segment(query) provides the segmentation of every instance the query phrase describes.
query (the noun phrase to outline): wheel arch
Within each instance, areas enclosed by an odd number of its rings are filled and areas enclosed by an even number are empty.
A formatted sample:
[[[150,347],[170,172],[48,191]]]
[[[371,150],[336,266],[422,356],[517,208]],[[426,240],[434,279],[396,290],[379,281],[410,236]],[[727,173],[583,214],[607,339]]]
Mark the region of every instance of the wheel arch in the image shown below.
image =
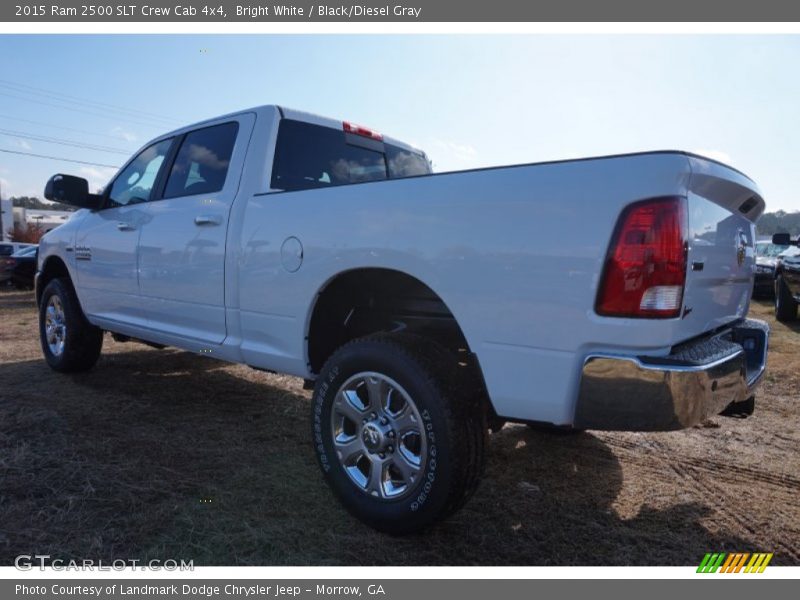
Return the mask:
[[[325,361],[337,349],[352,339],[383,331],[407,331],[433,338],[452,350],[474,357],[466,335],[456,317],[443,297],[430,285],[418,277],[398,269],[383,267],[355,267],[335,273],[318,290],[310,307],[305,326],[306,355],[310,372],[319,373]]]
[[[66,277],[74,287],[71,274],[64,260],[60,257],[56,255],[52,255],[45,258],[36,280],[36,288],[35,293],[37,305],[41,302],[41,297],[44,290],[48,283],[54,279],[60,277]]]

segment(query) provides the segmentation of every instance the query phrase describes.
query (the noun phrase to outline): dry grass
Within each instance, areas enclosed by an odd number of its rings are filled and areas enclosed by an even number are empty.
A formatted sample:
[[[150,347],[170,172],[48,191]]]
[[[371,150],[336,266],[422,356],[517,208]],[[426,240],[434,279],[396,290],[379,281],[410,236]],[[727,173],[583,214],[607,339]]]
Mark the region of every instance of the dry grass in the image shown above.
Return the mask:
[[[767,303],[753,305],[754,316],[771,320],[773,333],[769,372],[753,417],[743,420],[716,418],[699,428],[668,434],[591,433],[564,437],[510,425],[491,437],[487,473],[480,490],[464,510],[426,534],[396,539],[372,531],[349,516],[334,499],[320,478],[309,443],[308,394],[295,378],[272,376],[173,350],[160,351],[109,340],[98,366],[88,374],[67,377],[50,371],[40,357],[33,294],[0,291],[0,564],[11,564],[16,555],[38,553],[66,559],[162,558],[193,559],[197,565],[354,564],[396,565],[471,564],[525,565],[624,564],[696,564],[706,551],[774,551],[776,564],[800,564],[800,523],[797,395],[800,390],[800,326],[788,327],[772,322]]]

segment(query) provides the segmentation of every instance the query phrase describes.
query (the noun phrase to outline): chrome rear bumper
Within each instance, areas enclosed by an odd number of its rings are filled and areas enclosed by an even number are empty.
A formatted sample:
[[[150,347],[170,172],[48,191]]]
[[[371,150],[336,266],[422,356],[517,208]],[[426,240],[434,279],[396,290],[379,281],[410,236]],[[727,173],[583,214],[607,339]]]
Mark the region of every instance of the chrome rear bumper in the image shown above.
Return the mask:
[[[735,324],[723,332],[679,346],[667,357],[639,357],[593,354],[585,360],[573,427],[584,429],[639,431],[664,431],[690,427],[722,411],[731,403],[743,402],[751,397],[764,372],[766,365],[769,329],[765,322],[747,319]]]

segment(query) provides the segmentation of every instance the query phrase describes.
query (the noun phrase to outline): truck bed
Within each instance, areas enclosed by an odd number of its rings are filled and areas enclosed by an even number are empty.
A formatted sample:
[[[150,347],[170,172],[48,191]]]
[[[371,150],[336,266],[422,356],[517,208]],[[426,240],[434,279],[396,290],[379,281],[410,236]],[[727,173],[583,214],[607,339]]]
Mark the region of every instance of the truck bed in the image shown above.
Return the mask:
[[[243,241],[229,254],[238,266],[238,291],[228,304],[240,310],[244,358],[253,365],[278,362],[281,369],[301,375],[308,372],[304,333],[315,295],[333,276],[348,269],[379,267],[412,274],[436,292],[454,315],[482,368],[497,413],[557,423],[570,423],[583,359],[593,353],[614,351],[634,355],[667,356],[673,346],[743,317],[748,310],[753,260],[753,223],[765,206],[754,184],[739,172],[714,162],[681,152],[669,151],[466,171],[297,192],[257,194],[240,204],[242,232],[228,239]],[[625,206],[640,199],[677,195],[688,197],[690,233],[688,263],[703,262],[702,270],[688,272],[684,313],[676,319],[629,319],[601,317],[594,310],[597,288],[616,221]],[[280,242],[292,236],[304,242],[302,270],[291,274],[281,266]],[[746,242],[741,266],[737,262],[737,243]]]

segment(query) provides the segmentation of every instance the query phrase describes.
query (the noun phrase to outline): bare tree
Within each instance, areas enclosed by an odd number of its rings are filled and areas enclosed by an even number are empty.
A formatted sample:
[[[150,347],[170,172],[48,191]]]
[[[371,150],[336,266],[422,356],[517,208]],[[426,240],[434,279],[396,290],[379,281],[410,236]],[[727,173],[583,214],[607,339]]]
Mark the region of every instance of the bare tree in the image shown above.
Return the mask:
[[[28,224],[27,227],[23,227],[17,222],[12,229],[7,230],[8,235],[14,242],[23,243],[33,243],[38,244],[45,232],[42,228],[40,224]]]

